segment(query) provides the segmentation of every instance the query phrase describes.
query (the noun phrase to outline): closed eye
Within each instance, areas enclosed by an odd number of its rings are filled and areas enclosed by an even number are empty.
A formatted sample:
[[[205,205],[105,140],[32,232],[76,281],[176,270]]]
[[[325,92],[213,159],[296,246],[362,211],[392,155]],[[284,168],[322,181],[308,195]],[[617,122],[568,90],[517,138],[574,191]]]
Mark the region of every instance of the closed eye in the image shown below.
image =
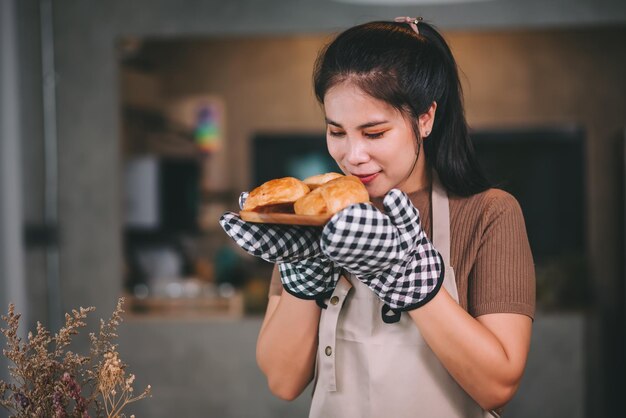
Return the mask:
[[[380,131],[382,132],[372,133],[365,133],[364,136],[370,139],[374,139],[381,138],[385,132],[386,131]]]

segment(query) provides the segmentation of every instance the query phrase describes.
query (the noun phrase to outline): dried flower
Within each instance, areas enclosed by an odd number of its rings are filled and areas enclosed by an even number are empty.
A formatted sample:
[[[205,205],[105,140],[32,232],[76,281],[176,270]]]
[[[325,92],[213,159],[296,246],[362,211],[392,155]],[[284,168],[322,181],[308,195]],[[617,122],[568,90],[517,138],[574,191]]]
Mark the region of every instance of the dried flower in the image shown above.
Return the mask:
[[[124,418],[123,409],[130,403],[150,396],[150,385],[138,396],[132,397],[135,375],[126,375],[127,366],[121,360],[113,341],[117,336],[117,327],[122,322],[123,298],[120,298],[110,319],[106,322],[101,319],[99,333],[90,333],[90,356],[83,356],[67,350],[73,336],[78,334],[80,329],[86,326],[86,316],[96,308],[81,308],[65,315],[65,325],[54,336],[38,322],[34,333],[29,331],[25,342],[18,335],[20,315],[15,313],[14,304],[10,305],[6,316],[1,316],[8,328],[0,328],[7,341],[6,348],[1,352],[13,365],[8,368],[14,382],[8,383],[0,380],[0,405],[9,411],[11,418],[51,417],[58,418]]]

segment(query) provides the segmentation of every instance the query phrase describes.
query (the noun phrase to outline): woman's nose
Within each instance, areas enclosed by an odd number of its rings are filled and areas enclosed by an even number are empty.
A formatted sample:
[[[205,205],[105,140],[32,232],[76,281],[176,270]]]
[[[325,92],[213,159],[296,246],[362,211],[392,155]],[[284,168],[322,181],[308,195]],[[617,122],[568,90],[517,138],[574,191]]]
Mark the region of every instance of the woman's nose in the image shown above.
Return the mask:
[[[347,162],[351,165],[356,165],[364,163],[369,161],[370,157],[367,151],[365,144],[361,141],[357,139],[357,140],[347,140],[348,148],[346,155],[347,155]]]

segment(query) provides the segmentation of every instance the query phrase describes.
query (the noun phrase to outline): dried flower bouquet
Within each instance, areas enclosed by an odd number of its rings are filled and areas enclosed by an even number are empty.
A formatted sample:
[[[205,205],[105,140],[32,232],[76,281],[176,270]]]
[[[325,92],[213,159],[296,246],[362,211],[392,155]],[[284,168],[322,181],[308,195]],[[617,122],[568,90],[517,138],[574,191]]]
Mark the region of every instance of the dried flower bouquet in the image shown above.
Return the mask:
[[[23,342],[18,333],[20,314],[16,314],[14,306],[10,304],[7,316],[1,316],[7,327],[0,329],[7,341],[3,354],[10,362],[9,372],[14,381],[8,383],[0,380],[0,405],[10,412],[10,418],[125,418],[124,408],[130,403],[150,396],[150,385],[136,397],[133,392],[134,375],[126,373],[127,365],[120,360],[116,344],[112,343],[117,336],[117,328],[122,320],[124,298],[120,298],[110,319],[106,322],[101,319],[98,333],[90,333],[90,354],[85,356],[69,351],[73,336],[78,334],[80,329],[86,326],[86,316],[96,308],[81,308],[65,315],[65,325],[54,336],[38,322],[35,334],[29,332],[27,341]]]

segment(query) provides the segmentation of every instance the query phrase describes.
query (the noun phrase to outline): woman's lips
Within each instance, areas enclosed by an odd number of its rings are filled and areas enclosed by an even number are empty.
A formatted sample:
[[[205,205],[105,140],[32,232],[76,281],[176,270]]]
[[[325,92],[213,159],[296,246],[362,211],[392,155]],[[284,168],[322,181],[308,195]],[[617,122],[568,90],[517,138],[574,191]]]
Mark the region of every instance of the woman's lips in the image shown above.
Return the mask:
[[[366,175],[354,175],[359,178],[362,183],[366,185],[367,184],[371,182],[376,178],[379,173],[380,172],[375,173]]]

